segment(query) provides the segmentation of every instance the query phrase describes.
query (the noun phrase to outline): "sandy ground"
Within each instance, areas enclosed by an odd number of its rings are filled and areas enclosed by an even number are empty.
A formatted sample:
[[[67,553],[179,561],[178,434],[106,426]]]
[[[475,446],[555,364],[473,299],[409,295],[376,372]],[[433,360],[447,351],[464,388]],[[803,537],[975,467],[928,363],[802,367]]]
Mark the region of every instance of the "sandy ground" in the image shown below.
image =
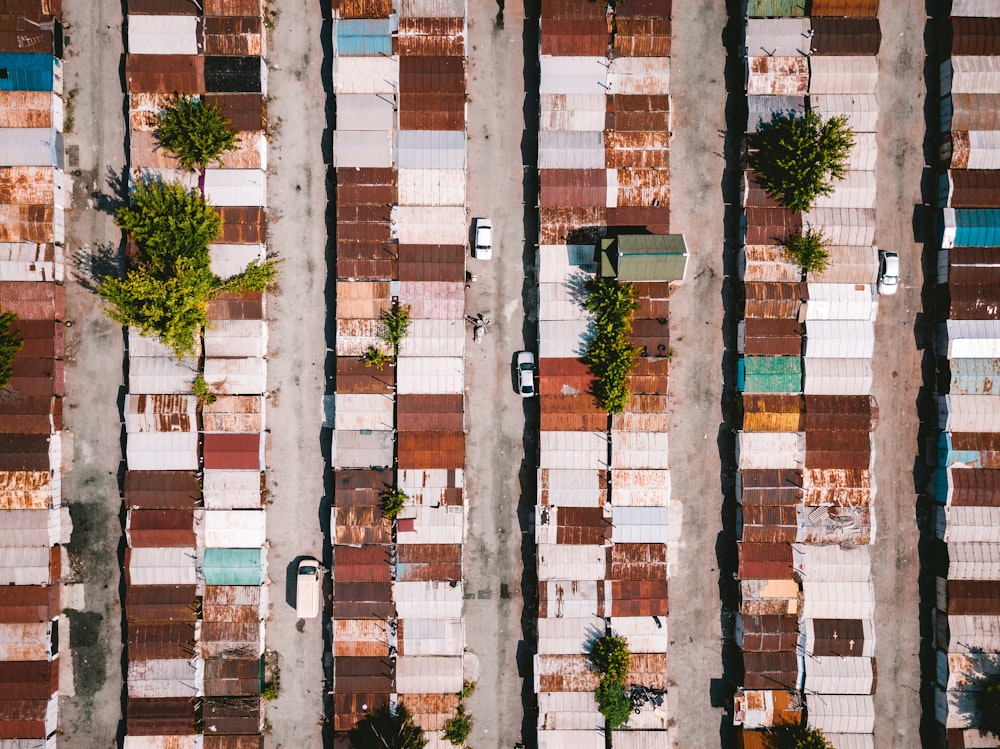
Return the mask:
[[[324,66],[329,64],[324,54],[320,8],[315,0],[295,0],[271,4],[280,12],[269,40],[268,118],[274,136],[269,149],[269,250],[283,260],[278,292],[269,298],[268,390],[268,525],[271,616],[267,623],[266,646],[277,653],[280,665],[280,696],[266,705],[270,729],[264,745],[278,749],[302,749],[321,746],[324,689],[322,618],[298,622],[294,609],[294,566],[303,554],[323,559],[325,547],[322,529],[328,526],[330,505],[324,495],[324,461],[321,445],[326,348],[326,192],[323,135],[327,122]]]
[[[913,220],[920,198],[924,130],[923,35],[925,22],[924,3],[919,0],[881,4],[882,42],[879,59],[879,100],[876,244],[900,254],[902,282],[896,296],[881,299],[876,329],[875,381],[874,392],[879,408],[879,422],[875,436],[875,473],[879,488],[875,506],[878,529],[873,551],[873,574],[875,585],[876,656],[879,677],[875,700],[875,744],[880,747],[913,747],[919,745],[920,706],[918,557],[917,498],[916,477],[925,475],[919,470],[917,397],[921,382],[921,353],[914,335],[920,326],[921,246],[915,241]]]
[[[534,712],[524,712],[522,698],[532,705],[531,654],[522,625],[534,628],[534,517],[538,414],[537,400],[522,401],[512,387],[511,363],[516,350],[536,349],[537,294],[534,277],[537,228],[533,199],[528,218],[524,212],[522,174],[533,180],[528,192],[534,194],[534,170],[522,170],[522,164],[534,164],[537,100],[537,83],[531,83],[529,104],[525,106],[525,49],[529,49],[529,75],[534,76],[537,20],[525,22],[521,0],[508,3],[503,11],[503,29],[496,23],[497,4],[492,0],[469,0],[468,217],[491,216],[494,227],[494,255],[492,261],[468,260],[468,270],[478,277],[466,294],[466,313],[482,313],[493,321],[482,345],[468,339],[466,365],[466,493],[469,509],[464,561],[466,642],[471,655],[466,669],[478,674],[477,690],[467,705],[475,722],[469,745],[479,747],[510,747],[519,741],[534,745]]]
[[[117,4],[70,0],[65,3],[67,54],[64,62],[66,99],[75,90],[72,107],[74,127],[66,137],[67,171],[73,179],[72,204],[67,213],[67,314],[75,324],[66,333],[65,428],[73,434],[73,470],[63,477],[63,499],[73,520],[73,533],[68,547],[72,568],[64,571],[64,581],[83,584],[83,600],[70,614],[69,647],[63,647],[60,658],[72,658],[74,683],[60,686],[60,745],[85,748],[114,746],[122,714],[122,615],[119,601],[120,559],[124,544],[120,518],[119,471],[122,457],[119,401],[123,395],[123,340],[121,327],[105,318],[93,295],[81,285],[75,258],[85,258],[79,265],[83,273],[89,272],[89,258],[94,251],[117,253],[121,235],[106,209],[119,199],[108,177],[120,175],[124,164],[123,96],[119,70],[122,58],[121,7]]]

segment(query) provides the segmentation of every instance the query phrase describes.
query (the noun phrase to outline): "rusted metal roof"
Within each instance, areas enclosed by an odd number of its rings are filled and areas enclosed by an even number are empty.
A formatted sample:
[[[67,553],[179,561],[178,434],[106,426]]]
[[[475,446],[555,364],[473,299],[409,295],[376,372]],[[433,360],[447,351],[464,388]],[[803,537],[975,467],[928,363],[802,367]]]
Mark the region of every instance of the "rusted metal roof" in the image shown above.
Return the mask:
[[[863,18],[856,17],[850,18],[814,17],[811,22],[813,33],[811,44],[814,54],[825,55],[877,55],[880,47],[881,33],[877,17]]]
[[[464,432],[400,432],[397,437],[398,469],[459,469],[464,467],[465,441]]]
[[[60,612],[60,587],[57,583],[50,585],[20,585],[4,586],[4,595],[0,602],[0,622],[7,623],[39,623],[49,621]]]
[[[126,55],[126,82],[128,90],[141,92],[197,94],[205,92],[205,58],[201,56],[169,55]]]
[[[262,19],[259,15],[255,17],[206,17],[204,21],[204,54],[209,55],[229,55],[260,56],[263,50]]]
[[[333,657],[335,693],[390,692],[395,692],[395,681],[392,671],[392,665],[387,659],[375,657]]]
[[[947,614],[952,615],[969,615],[992,616],[1000,615],[1000,581],[988,580],[947,580]]]
[[[627,4],[623,3],[615,8],[615,16],[619,21],[624,18],[671,18],[672,0],[630,0]]]
[[[560,358],[562,359],[542,358],[539,362],[539,390],[542,395],[549,394],[578,395],[591,392],[595,380],[587,365],[580,359]]]
[[[396,581],[417,581],[450,580],[460,581],[462,577],[462,546],[458,544],[400,544]]]
[[[630,338],[631,342],[640,350],[640,356],[645,357],[667,356],[669,352],[669,327],[665,318],[653,319],[635,317],[632,322],[632,332]],[[665,381],[664,389],[660,391],[647,389],[636,390],[636,392],[652,393],[665,392]]]
[[[670,55],[671,43],[671,27],[669,18],[638,18],[616,17],[613,45],[617,53],[623,56],[650,57],[665,57]]]
[[[383,621],[376,619],[341,619],[333,621],[333,657],[345,656],[366,657],[388,656],[388,625]]]
[[[611,518],[605,518],[602,507],[560,507],[554,510],[543,507],[540,510],[541,524],[548,524],[550,513],[555,513],[555,519],[557,523],[556,534],[556,544],[575,544],[600,545],[610,540],[611,530]]]
[[[453,94],[460,95],[464,105],[465,83],[465,67],[463,58],[451,56],[433,57],[401,57],[399,61],[399,94]],[[401,97],[400,104],[402,109],[403,101]]]
[[[55,170],[49,166],[7,166],[0,168],[0,203],[9,204],[54,204],[54,198]]]
[[[405,705],[413,717],[415,722],[426,731],[436,731],[443,730],[446,724],[455,714],[461,700],[460,696],[456,694],[407,694],[399,696],[400,702]]]
[[[264,3],[260,0],[205,0],[204,5],[204,16],[262,16],[264,12]]]
[[[260,454],[260,447],[261,435],[257,433],[250,434],[216,433],[214,434],[205,434],[203,442],[204,468],[209,469],[235,469],[258,470],[262,469]]]
[[[0,127],[7,128],[52,128],[53,95],[50,91],[0,91]]]
[[[385,19],[389,17],[392,12],[392,5],[391,0],[333,0],[333,8],[339,18],[346,19],[362,18]]]
[[[462,394],[430,394],[428,395],[398,395],[396,401],[396,427],[400,432],[413,431],[436,431],[459,432],[464,429],[463,398]]]
[[[793,650],[767,653],[763,652],[745,651],[743,655],[745,672],[743,683],[744,688],[751,689],[759,689],[783,687],[789,689],[794,689],[797,683],[798,675],[798,660],[797,653]]]
[[[599,4],[584,4],[578,3],[573,0],[542,0],[540,12],[543,33],[549,19],[605,19],[607,15],[607,9]]]
[[[144,622],[194,622],[197,617],[197,591],[195,585],[149,585],[141,586],[126,584],[125,613],[129,624]]]
[[[216,697],[203,699],[202,713],[205,733],[248,734],[256,734],[261,732],[263,728],[263,710],[261,701],[255,699],[250,705],[248,700],[241,698]]]
[[[263,207],[238,207],[226,206],[216,208],[222,219],[223,223],[222,232],[216,242],[231,244],[260,244],[266,242],[266,217]]]
[[[795,651],[798,642],[799,630],[797,617],[784,615],[742,616],[743,633],[742,648],[744,652],[760,651],[764,652],[787,651]]]
[[[802,501],[805,506],[818,506],[824,504],[840,506],[866,506],[871,500],[871,477],[868,469],[844,468],[828,469],[810,468],[803,471],[803,492]]]
[[[465,41],[464,36],[465,18],[428,18],[400,17],[399,21],[398,44],[400,56],[454,56],[459,57],[465,55]]]
[[[951,54],[956,56],[969,55],[995,55],[1000,54],[1000,18],[951,17],[952,35],[952,45]]]
[[[333,615],[335,619],[391,618],[395,616],[395,607],[391,600],[391,583],[387,581],[381,583],[358,583],[350,582],[346,583],[336,582],[334,586],[334,598]]]
[[[540,206],[604,206],[607,199],[607,174],[605,169],[544,169],[539,171],[540,197]]]
[[[461,131],[465,129],[465,97],[461,94],[426,92],[401,92],[399,98],[399,128],[409,130]]]
[[[193,6],[188,0],[127,0],[127,12],[131,15],[198,15],[198,8]]]
[[[745,244],[766,244],[779,243],[791,234],[799,234],[802,229],[802,215],[781,207],[775,208],[747,208],[745,212],[746,227]]]
[[[395,362],[384,365],[382,369],[366,366],[360,358],[344,357],[337,357],[336,389],[338,393],[357,394],[372,394],[377,393],[390,394],[393,390]]]
[[[345,694],[338,689],[334,695],[333,700],[334,730],[339,731],[347,731],[353,728],[356,724],[366,713],[387,705],[389,701],[389,691]],[[339,749],[346,749],[344,746]]]
[[[858,430],[873,431],[877,422],[877,410],[874,399],[870,396],[838,396],[806,395],[805,400],[805,431],[824,430]]]
[[[263,734],[259,735],[231,735],[227,736],[207,735],[203,735],[203,749],[264,749],[265,742]],[[206,682],[206,691],[208,686]]]
[[[148,509],[146,510],[128,510],[126,524],[126,536],[131,547],[195,547],[195,538],[193,509]]]
[[[126,505],[131,508],[161,509],[194,507],[200,502],[201,492],[195,472],[173,471],[128,471],[125,477],[124,489]]]
[[[876,18],[878,13],[879,0],[813,0],[810,13],[813,18],[823,16],[835,16],[866,18]]]
[[[230,121],[233,128],[239,131],[255,131],[264,129],[267,124],[266,102],[265,98],[258,94],[248,93],[214,93],[205,95],[205,103],[219,106],[224,117]],[[211,19],[206,19],[206,23]]]
[[[535,656],[535,679],[537,692],[571,692],[576,691],[591,692],[598,686],[599,674],[592,669],[588,658],[583,655],[566,655],[548,654]]]
[[[592,207],[541,207],[540,212],[540,244],[588,244],[595,243],[601,227],[607,225],[607,208]]]
[[[263,398],[259,396],[218,396],[213,403],[203,403],[202,408],[203,427],[204,432],[260,432],[262,424],[261,416],[263,409]]]
[[[611,546],[608,562],[607,579],[623,581],[656,580],[666,580],[667,562],[665,545],[660,543],[617,543]]]
[[[222,696],[255,695],[260,693],[260,676],[261,664],[259,659],[251,658],[209,658],[205,663],[205,696]],[[256,741],[256,736],[251,739]]]
[[[590,18],[560,18],[546,19],[541,25],[541,54],[559,56],[587,56],[606,57],[609,45],[609,31],[606,17],[594,17]]]
[[[389,545],[372,545],[359,548],[336,545],[334,549],[334,558],[333,577],[337,584],[345,582],[388,582],[390,578],[389,557]]]
[[[149,698],[141,699],[129,697],[126,708],[126,729],[128,734],[137,735],[186,735],[194,732],[196,702],[195,698]]]
[[[5,684],[8,694],[14,694],[23,699],[46,700],[58,690],[59,662],[55,661],[10,661],[0,662],[0,683]]]
[[[865,629],[862,620],[842,619],[812,619],[811,624],[814,635],[812,653],[816,656],[847,656],[862,655],[865,641]]]
[[[127,627],[127,642],[129,660],[185,659],[190,657],[195,648],[195,624],[190,622],[133,623]]]
[[[260,292],[246,292],[244,293],[225,293],[211,299],[207,305],[207,313],[209,320],[260,320],[265,318],[263,298]]]
[[[669,609],[667,591],[667,580],[631,581],[611,581],[611,616],[666,616]],[[636,670],[636,665],[633,661],[632,670]]]
[[[605,164],[607,168],[649,170],[665,170],[669,168],[669,135],[665,132],[638,132],[615,130],[604,133],[605,155]],[[663,180],[669,177],[658,173],[648,175],[648,180]],[[626,179],[631,175],[623,174]]]
[[[386,544],[391,543],[391,530],[389,521],[384,517],[381,507],[375,506],[352,506],[333,508],[334,528],[334,544]]]

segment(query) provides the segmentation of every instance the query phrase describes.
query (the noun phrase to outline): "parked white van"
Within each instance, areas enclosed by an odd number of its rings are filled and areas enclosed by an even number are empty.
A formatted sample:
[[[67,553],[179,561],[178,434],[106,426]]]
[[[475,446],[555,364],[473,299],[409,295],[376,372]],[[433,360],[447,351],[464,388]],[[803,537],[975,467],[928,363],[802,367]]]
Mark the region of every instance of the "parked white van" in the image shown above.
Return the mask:
[[[299,618],[313,618],[319,615],[320,609],[322,585],[322,568],[319,562],[312,558],[306,558],[300,561],[297,570],[296,601],[296,613]]]

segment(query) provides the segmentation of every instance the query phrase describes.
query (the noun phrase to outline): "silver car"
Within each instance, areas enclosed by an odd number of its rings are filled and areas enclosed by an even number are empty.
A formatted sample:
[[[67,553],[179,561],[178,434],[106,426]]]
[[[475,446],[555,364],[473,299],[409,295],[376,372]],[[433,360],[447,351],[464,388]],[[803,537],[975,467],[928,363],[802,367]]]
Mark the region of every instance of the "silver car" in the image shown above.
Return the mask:
[[[894,252],[880,251],[880,258],[879,277],[877,290],[880,295],[891,295],[896,293],[899,281],[899,261],[898,254]]]
[[[518,376],[518,388],[520,395],[524,398],[528,398],[536,395],[534,379],[535,361],[535,357],[533,353],[528,351],[522,351],[517,354],[516,359],[516,364]]]
[[[474,236],[473,257],[479,259],[490,260],[492,257],[492,246],[493,232],[491,220],[486,218],[475,218]]]

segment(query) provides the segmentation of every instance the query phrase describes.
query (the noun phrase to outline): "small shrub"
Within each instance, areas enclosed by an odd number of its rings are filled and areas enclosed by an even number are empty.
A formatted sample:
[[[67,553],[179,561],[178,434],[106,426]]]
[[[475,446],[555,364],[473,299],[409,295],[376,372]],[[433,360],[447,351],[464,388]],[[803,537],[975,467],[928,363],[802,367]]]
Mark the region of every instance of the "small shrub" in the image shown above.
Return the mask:
[[[414,723],[412,717],[404,705],[399,705],[394,713],[385,705],[364,716],[349,733],[350,745],[356,749],[424,749],[428,743],[424,730]]]
[[[466,714],[463,705],[459,704],[456,715],[445,723],[444,730],[444,738],[456,746],[463,746],[471,732],[472,724],[472,720],[470,716]]]
[[[589,280],[586,287],[588,295],[584,303],[585,308],[595,315],[594,334],[587,344],[584,359],[596,379],[593,393],[599,405],[610,413],[619,413],[624,410],[631,395],[628,386],[628,379],[638,362],[639,350],[630,341],[632,315],[638,307],[635,290],[632,284],[597,278]]]
[[[266,700],[272,700],[277,698],[279,694],[279,687],[277,683],[273,682],[269,682],[262,688],[261,696]]]
[[[18,319],[15,313],[9,312],[0,313],[0,388],[5,387],[9,382],[13,374],[14,359],[24,346],[24,341],[20,332],[13,328]]]
[[[393,357],[374,346],[369,346],[361,358],[367,367],[374,368],[381,371],[385,365],[393,360]]]
[[[783,240],[782,245],[787,255],[807,273],[822,273],[829,265],[830,256],[826,239],[821,230],[808,228],[800,235],[791,235]]]
[[[463,681],[463,687],[461,693],[461,697],[463,700],[471,696],[475,692],[476,683],[471,681]]]
[[[778,749],[834,749],[832,744],[826,739],[822,731],[804,726],[791,726],[777,730],[776,735]]]
[[[384,517],[394,521],[403,510],[409,495],[397,488],[384,491],[381,496],[383,505],[382,509]]]
[[[210,405],[216,401],[217,397],[210,389],[202,374],[199,373],[194,379],[192,386],[192,391],[203,404]]]
[[[594,668],[603,675],[624,683],[628,676],[630,664],[630,652],[626,638],[619,635],[606,634],[592,643],[589,655]]]
[[[633,710],[633,704],[627,692],[623,681],[605,676],[595,690],[595,697],[599,710],[606,720],[606,730],[610,732],[625,724],[628,720]]]
[[[407,335],[412,324],[409,305],[397,305],[392,308],[384,310],[381,315],[382,327],[379,333],[379,337],[391,345],[394,355],[398,355],[401,342]]]

